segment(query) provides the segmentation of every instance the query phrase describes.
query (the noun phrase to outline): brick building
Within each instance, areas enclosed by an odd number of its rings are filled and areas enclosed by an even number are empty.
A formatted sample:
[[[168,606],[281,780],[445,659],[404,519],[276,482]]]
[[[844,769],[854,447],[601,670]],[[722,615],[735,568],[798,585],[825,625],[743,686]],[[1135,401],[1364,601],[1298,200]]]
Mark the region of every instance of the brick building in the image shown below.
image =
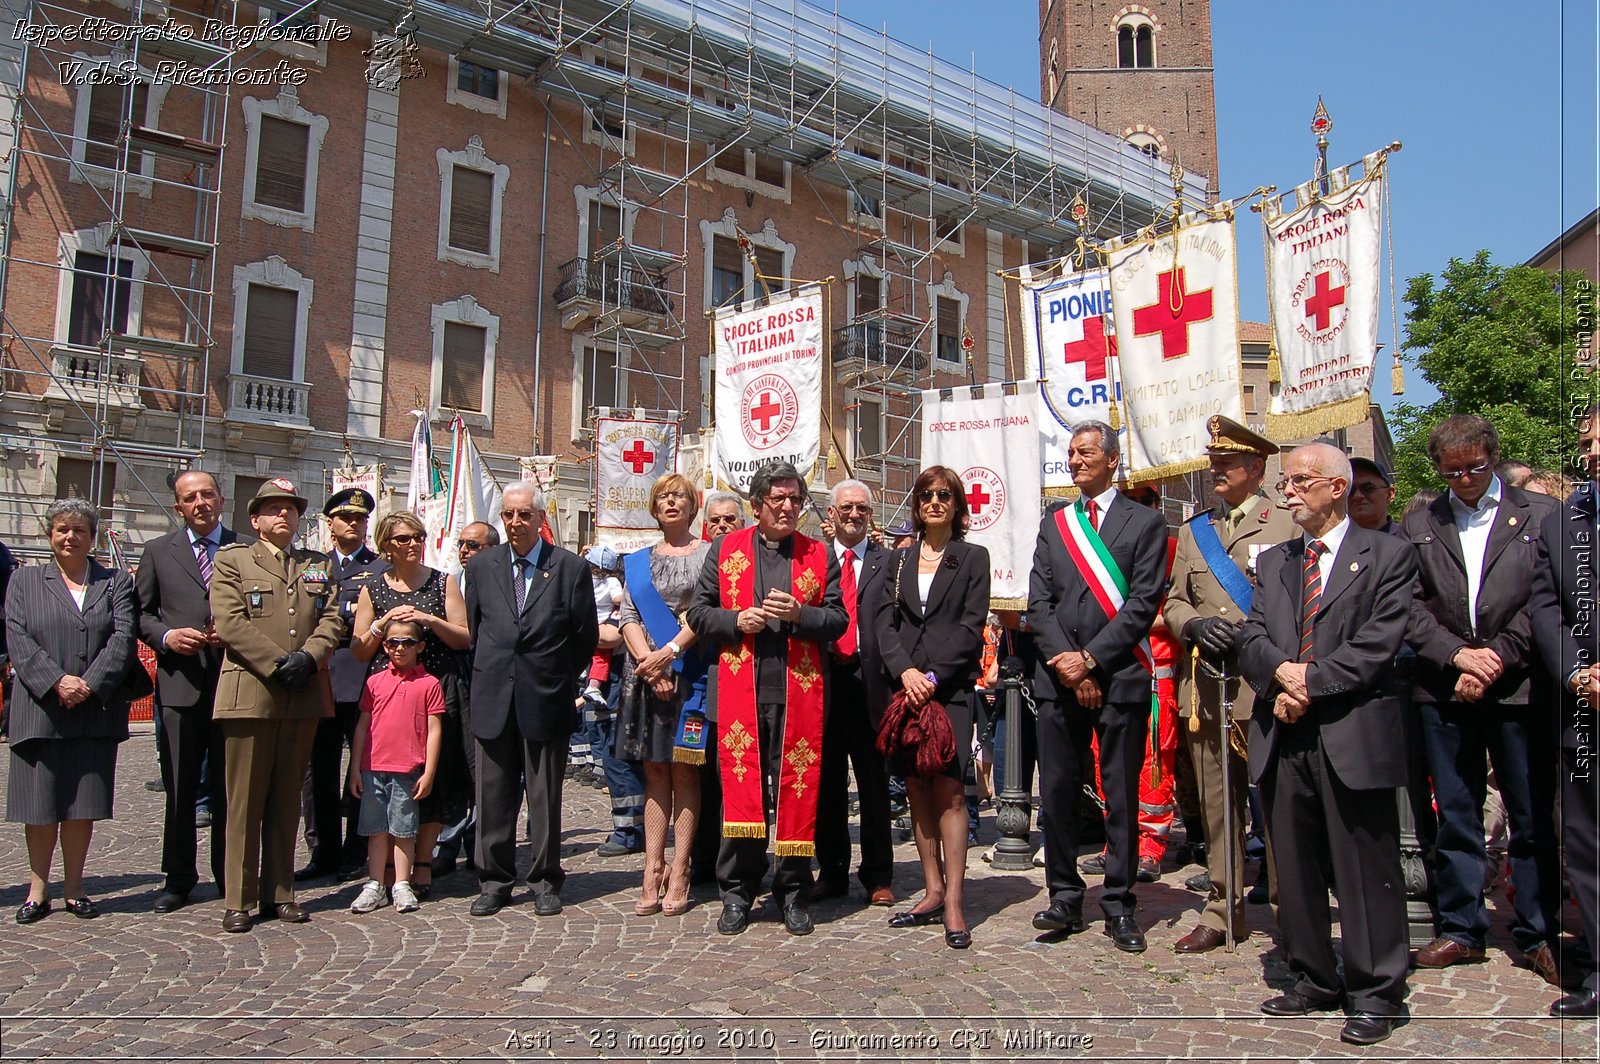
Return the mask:
[[[237,511],[267,475],[291,476],[317,501],[344,454],[388,464],[390,485],[404,485],[413,408],[428,411],[436,435],[459,413],[502,481],[516,477],[518,456],[557,456],[554,506],[564,542],[587,535],[595,408],[679,411],[689,445],[707,423],[708,309],[812,279],[832,278],[828,480],[850,471],[896,495],[915,473],[915,389],[1018,376],[1020,351],[1007,356],[1003,270],[1037,259],[1076,235],[1070,204],[1086,196],[1092,235],[1104,239],[1148,225],[1174,197],[1166,168],[1123,141],[819,8],[769,0],[572,0],[488,9],[471,0],[322,0],[314,15],[294,15],[296,2],[3,0],[8,21],[49,28],[0,52],[0,119],[9,119],[3,223],[4,392],[0,408],[0,539],[37,548],[34,518],[52,497],[96,494],[132,549],[170,527],[168,477],[193,463],[215,471]],[[1191,175],[1185,197],[1203,203],[1207,180]],[[261,23],[274,31],[266,41],[239,35]]]

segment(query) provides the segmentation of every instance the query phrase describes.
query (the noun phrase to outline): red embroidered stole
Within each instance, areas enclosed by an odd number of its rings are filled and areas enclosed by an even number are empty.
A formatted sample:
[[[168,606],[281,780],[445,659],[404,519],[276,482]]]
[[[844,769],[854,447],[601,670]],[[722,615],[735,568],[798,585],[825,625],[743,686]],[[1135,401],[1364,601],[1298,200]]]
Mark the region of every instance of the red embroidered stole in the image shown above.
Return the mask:
[[[813,856],[823,720],[822,646],[812,640],[787,639],[785,718],[777,801],[775,853],[780,856]],[[718,658],[719,769],[723,787],[724,837],[766,838],[755,680],[755,634],[743,634],[739,643],[725,646]],[[723,536],[719,553],[720,604],[725,609],[742,610],[756,606],[756,526]],[[827,582],[827,548],[823,543],[795,533],[792,542],[792,593],[806,606],[821,606]]]

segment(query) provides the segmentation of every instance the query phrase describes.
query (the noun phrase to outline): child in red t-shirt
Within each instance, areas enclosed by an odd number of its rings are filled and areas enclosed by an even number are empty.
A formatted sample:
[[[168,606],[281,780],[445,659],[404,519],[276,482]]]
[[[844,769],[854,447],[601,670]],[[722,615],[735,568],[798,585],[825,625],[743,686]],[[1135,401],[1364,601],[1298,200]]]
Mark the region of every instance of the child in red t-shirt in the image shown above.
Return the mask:
[[[360,716],[352,744],[349,789],[361,801],[357,830],[369,839],[369,879],[350,909],[364,914],[388,904],[391,898],[383,883],[391,855],[395,871],[393,901],[398,912],[416,912],[420,903],[410,883],[419,818],[418,801],[431,791],[442,747],[442,717],[446,709],[441,686],[420,664],[421,629],[415,622],[391,622],[382,641],[390,666],[368,678],[360,701]]]

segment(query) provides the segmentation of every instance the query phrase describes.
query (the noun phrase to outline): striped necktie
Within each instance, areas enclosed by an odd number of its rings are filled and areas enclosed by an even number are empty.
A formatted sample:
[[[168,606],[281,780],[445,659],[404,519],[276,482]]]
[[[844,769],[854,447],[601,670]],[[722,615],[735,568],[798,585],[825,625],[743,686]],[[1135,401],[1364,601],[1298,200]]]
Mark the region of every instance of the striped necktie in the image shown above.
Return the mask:
[[[196,539],[192,544],[196,553],[196,560],[203,585],[208,591],[213,574],[213,562],[210,555],[209,540],[204,538]]]
[[[514,563],[515,571],[515,581],[514,585],[516,614],[520,617],[525,608],[527,591],[526,577],[529,561],[525,558],[517,558]]]
[[[1306,545],[1304,570],[1303,603],[1301,615],[1301,641],[1299,661],[1310,662],[1313,657],[1314,623],[1320,604],[1322,585],[1319,563],[1319,558],[1328,548],[1321,540],[1312,540]]]

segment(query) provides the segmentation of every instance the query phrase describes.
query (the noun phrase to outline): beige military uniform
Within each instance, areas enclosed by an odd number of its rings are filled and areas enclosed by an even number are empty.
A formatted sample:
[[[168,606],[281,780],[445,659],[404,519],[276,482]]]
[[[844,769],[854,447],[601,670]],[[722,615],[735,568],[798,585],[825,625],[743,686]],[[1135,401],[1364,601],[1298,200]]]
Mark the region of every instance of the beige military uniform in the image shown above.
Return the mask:
[[[332,713],[325,663],[339,643],[344,624],[338,613],[329,559],[321,553],[291,547],[281,561],[273,545],[261,539],[249,545],[235,544],[217,551],[209,596],[217,634],[227,645],[216,696],[214,718],[223,729],[228,818],[224,897],[227,910],[250,910],[263,900],[270,906],[293,901],[292,882],[301,789],[318,720]],[[278,658],[300,649],[324,666],[303,691],[293,693],[271,679]]]

